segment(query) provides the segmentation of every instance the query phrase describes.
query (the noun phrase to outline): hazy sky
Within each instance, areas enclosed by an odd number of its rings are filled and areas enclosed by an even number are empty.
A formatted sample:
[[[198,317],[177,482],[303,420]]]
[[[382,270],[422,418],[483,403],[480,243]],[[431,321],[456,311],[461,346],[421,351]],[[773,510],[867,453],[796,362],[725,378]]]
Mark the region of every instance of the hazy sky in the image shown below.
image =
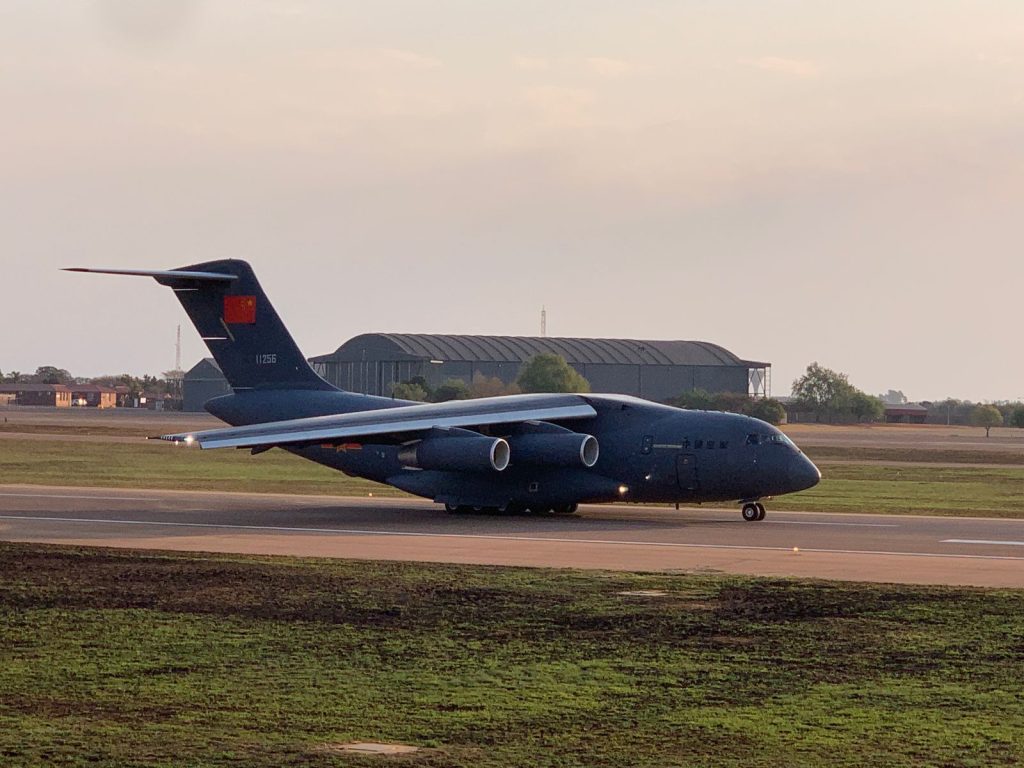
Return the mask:
[[[211,258],[249,259],[306,354],[327,353],[353,335],[369,331],[536,334],[545,304],[549,334],[707,340],[774,365],[774,394],[781,394],[811,360],[847,372],[854,384],[872,393],[898,388],[914,399],[955,396],[979,399],[1024,398],[1024,356],[1019,354],[1024,216],[1024,5],[1019,1],[915,0],[843,3],[749,0],[341,2],[337,0],[119,0],[67,2],[4,0],[0,10],[0,369],[28,371],[52,363],[81,375],[156,372],[173,367],[175,325],[183,323],[185,368],[206,353],[171,293],[150,280],[63,274],[63,265],[170,268]]]

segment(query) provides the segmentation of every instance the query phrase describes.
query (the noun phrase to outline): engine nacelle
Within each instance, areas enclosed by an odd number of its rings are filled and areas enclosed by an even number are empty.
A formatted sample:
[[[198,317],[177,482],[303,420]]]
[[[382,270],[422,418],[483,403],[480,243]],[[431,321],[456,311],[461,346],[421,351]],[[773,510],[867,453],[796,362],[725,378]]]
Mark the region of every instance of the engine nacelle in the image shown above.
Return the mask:
[[[599,458],[599,445],[595,436],[566,431],[554,433],[541,432],[516,435],[510,438],[512,462],[519,465],[558,467],[593,467]]]
[[[502,471],[509,465],[511,455],[509,444],[503,439],[475,434],[471,436],[455,435],[429,437],[401,449],[398,454],[399,461],[405,466],[431,470],[465,471],[467,472]]]

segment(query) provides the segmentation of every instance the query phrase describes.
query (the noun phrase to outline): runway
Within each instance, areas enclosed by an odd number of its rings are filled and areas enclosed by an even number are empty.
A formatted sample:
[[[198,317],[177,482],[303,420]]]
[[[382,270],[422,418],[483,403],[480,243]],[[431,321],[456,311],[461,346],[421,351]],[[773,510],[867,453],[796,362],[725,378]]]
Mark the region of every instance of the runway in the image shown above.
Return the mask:
[[[188,551],[644,571],[709,572],[927,584],[1024,587],[1024,520],[773,512],[761,523],[743,523],[736,508],[673,509],[629,506],[587,506],[576,516],[552,517],[447,514],[437,505],[418,500],[2,485],[0,489],[0,540]]]

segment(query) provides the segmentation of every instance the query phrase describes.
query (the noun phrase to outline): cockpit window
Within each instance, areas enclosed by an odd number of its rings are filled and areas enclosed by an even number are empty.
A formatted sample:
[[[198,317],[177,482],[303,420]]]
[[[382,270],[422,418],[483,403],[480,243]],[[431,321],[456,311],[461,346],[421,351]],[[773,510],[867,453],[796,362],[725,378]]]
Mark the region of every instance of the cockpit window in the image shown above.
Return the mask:
[[[750,445],[783,445],[795,447],[792,441],[785,435],[780,432],[775,434],[749,434],[745,440],[745,444]]]

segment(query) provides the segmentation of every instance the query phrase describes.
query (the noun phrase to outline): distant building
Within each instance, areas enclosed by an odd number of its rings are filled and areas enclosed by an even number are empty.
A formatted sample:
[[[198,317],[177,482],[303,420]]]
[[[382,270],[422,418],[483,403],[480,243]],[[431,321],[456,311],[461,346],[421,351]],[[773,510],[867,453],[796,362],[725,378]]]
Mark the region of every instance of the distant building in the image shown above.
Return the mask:
[[[13,404],[23,406],[71,407],[72,402],[72,393],[69,387],[59,384],[25,383],[16,383],[0,384],[0,394],[14,395]]]
[[[72,406],[93,407],[103,409],[117,407],[118,403],[117,389],[96,384],[75,384],[70,386]]]
[[[182,382],[182,410],[188,412],[202,412],[204,403],[212,398],[226,394],[230,394],[232,390],[216,362],[213,358],[204,358],[184,374]]]
[[[885,404],[884,417],[886,423],[899,423],[922,424],[926,423],[929,409],[922,405],[914,403],[905,403],[901,404]]]
[[[310,359],[315,370],[328,381],[345,390],[387,396],[394,384],[421,376],[431,386],[437,386],[449,379],[460,379],[469,384],[476,375],[499,378],[505,384],[514,382],[523,363],[539,353],[557,353],[589,381],[594,392],[628,394],[660,402],[698,388],[714,393],[730,392],[770,397],[770,363],[744,360],[712,342],[688,341],[410,334],[363,334],[348,341],[332,353]]]
[[[421,377],[433,388],[450,379],[460,379],[469,384],[477,374],[509,383],[515,382],[522,364],[538,353],[556,352],[589,381],[594,392],[632,395],[661,402],[698,388],[713,393],[729,392],[764,397],[771,396],[771,363],[743,360],[716,344],[694,341],[640,341],[632,340],[542,337],[464,336],[415,334],[363,334],[348,341],[332,353],[311,358],[309,362],[321,377],[344,390],[387,397],[396,383]],[[233,391],[213,358],[204,358],[183,376],[183,411],[200,412],[207,400]]]

